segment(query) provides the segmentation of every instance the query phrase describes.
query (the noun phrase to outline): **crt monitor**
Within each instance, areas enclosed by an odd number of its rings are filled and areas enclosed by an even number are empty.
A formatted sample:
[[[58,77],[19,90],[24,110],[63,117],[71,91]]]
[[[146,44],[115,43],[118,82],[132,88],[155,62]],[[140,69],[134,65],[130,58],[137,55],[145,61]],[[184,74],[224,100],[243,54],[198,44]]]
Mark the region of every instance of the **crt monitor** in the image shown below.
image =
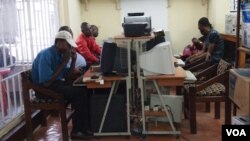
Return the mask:
[[[140,61],[140,66],[143,71],[144,76],[154,75],[169,74],[175,74],[175,68],[174,63],[172,50],[170,44],[170,42],[165,42],[158,44],[150,50],[145,52],[141,53],[139,57]]]
[[[111,75],[112,73],[115,61],[116,51],[117,46],[116,43],[115,43],[111,41],[104,41],[102,49],[101,60],[100,59],[101,70],[104,76],[105,75]]]
[[[119,74],[124,74],[128,72],[128,65],[127,60],[128,62],[127,53],[127,48],[117,47],[117,44],[111,41],[104,41],[103,48],[102,47],[101,61],[100,66],[101,64],[101,71],[103,74],[105,76]],[[131,65],[135,65],[136,61],[136,52],[133,50],[130,51],[131,59]]]
[[[117,72],[119,75],[119,73],[122,74],[126,74],[128,71],[128,55],[127,57],[128,52],[127,48],[121,47],[117,47],[116,49],[116,53],[114,66],[113,71]],[[131,68],[132,70],[132,66],[136,64],[136,54],[135,50],[132,50],[131,48],[130,53],[130,58]]]

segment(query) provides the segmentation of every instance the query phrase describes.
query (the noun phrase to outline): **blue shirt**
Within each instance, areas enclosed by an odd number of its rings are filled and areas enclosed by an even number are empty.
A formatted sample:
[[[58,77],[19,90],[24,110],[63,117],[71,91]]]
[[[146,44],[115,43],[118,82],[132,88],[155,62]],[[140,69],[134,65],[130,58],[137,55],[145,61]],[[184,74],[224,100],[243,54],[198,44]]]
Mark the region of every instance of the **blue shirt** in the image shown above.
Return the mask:
[[[38,54],[33,62],[32,67],[32,81],[37,84],[43,84],[48,81],[52,77],[56,70],[62,62],[63,55],[57,52],[56,49],[55,45],[52,46],[43,50]],[[57,80],[64,78],[64,77],[68,71],[67,67],[66,69],[66,63],[61,73],[58,77]]]
[[[211,63],[217,63],[221,60],[219,59],[222,59],[224,55],[224,42],[222,38],[221,38],[219,33],[215,30],[213,30],[215,29],[211,30],[209,34],[207,36],[204,43],[205,43],[206,48],[208,48],[209,44],[213,43],[214,45],[215,43],[215,47],[211,54]]]
[[[82,55],[77,52],[76,51],[77,56],[75,64],[75,68],[82,68],[86,67],[87,64],[85,59]],[[67,64],[67,68],[70,68],[71,62],[71,57],[69,61]]]

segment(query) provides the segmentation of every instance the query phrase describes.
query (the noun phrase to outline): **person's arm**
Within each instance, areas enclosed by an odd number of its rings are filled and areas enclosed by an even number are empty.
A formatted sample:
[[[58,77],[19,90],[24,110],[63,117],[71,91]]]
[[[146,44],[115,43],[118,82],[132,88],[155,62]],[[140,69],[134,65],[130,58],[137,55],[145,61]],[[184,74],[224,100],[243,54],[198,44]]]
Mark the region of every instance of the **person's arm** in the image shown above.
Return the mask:
[[[209,61],[211,57],[211,55],[215,49],[216,47],[216,43],[217,45],[220,39],[219,35],[220,36],[217,32],[212,32],[209,37],[208,40],[209,38],[209,44],[208,45],[206,57],[206,61]]]
[[[65,66],[69,60],[70,56],[70,52],[66,52],[63,54],[63,58],[62,62],[58,67],[55,72],[49,80],[43,84],[44,86],[49,87],[58,77],[61,73]]]
[[[76,53],[76,49],[75,48],[71,48],[71,55],[70,53],[71,57],[70,55],[71,59],[71,62],[68,75],[64,78],[67,80],[71,80],[74,76],[75,65],[77,57]]]
[[[90,37],[90,44],[92,52],[93,52],[97,55],[100,55],[101,53],[101,48],[96,42],[94,39],[95,38]]]
[[[99,59],[93,54],[92,54],[87,45],[86,41],[80,40],[81,41],[77,41],[76,43],[78,47],[77,46],[77,50],[83,57],[84,55],[84,57],[88,63],[89,61],[91,62],[99,62]]]
[[[215,44],[214,43],[210,43],[208,47],[208,49],[206,53],[206,61],[209,61],[212,53],[215,47]]]
[[[187,63],[191,63],[206,56],[206,52],[202,52],[204,51],[200,52],[199,52],[187,58],[186,61]]]

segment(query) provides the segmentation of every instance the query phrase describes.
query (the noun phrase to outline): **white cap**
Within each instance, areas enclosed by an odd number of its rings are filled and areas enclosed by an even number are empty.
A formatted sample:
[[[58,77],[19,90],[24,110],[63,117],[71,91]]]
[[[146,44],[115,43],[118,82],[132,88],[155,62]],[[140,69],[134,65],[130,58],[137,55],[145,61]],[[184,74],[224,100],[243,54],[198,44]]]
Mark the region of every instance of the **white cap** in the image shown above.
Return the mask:
[[[56,34],[55,38],[58,39],[65,39],[71,46],[76,47],[77,47],[77,46],[74,41],[71,34],[67,31],[60,31]]]

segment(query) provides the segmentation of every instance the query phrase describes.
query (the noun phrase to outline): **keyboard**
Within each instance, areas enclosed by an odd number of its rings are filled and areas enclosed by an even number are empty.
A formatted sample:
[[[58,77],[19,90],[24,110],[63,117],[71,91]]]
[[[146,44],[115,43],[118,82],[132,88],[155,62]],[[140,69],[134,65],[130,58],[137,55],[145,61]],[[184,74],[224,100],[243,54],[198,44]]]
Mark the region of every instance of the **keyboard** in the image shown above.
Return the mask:
[[[180,59],[176,59],[177,61],[177,65],[180,66],[185,66],[185,62]]]

